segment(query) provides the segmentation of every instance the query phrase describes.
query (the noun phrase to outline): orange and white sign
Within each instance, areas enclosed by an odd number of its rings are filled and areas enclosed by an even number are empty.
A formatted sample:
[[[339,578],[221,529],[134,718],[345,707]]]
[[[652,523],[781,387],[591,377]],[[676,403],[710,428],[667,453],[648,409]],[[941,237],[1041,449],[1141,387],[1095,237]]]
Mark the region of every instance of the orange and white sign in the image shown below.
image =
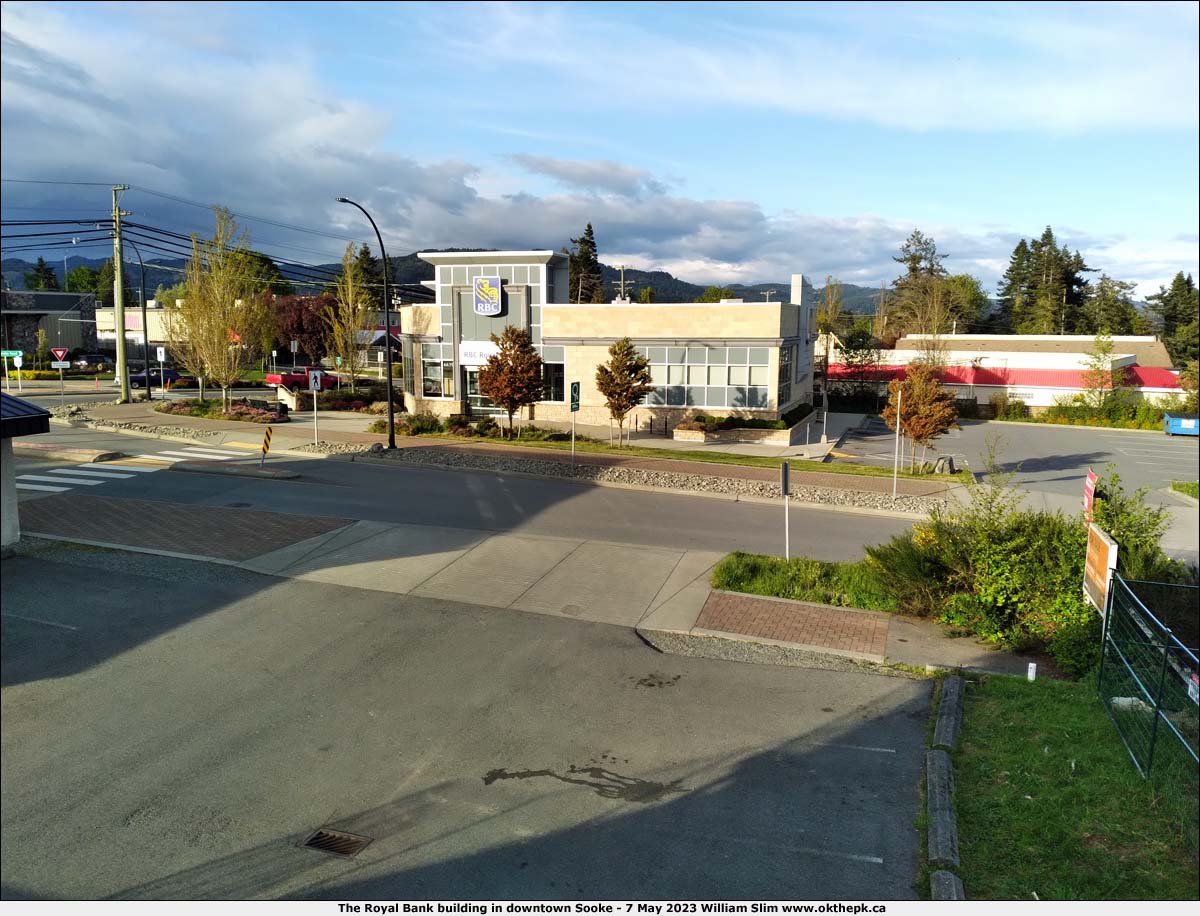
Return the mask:
[[[1106,612],[1108,591],[1111,583],[1112,573],[1116,566],[1118,551],[1118,544],[1095,524],[1089,524],[1083,588],[1084,596],[1102,614]]]

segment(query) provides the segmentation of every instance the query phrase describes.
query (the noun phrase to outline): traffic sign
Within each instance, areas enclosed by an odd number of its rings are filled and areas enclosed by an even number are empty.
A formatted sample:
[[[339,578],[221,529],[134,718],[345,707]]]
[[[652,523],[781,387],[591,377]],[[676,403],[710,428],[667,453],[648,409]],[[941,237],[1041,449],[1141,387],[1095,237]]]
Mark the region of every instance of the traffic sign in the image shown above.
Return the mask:
[[[298,340],[291,340],[290,345],[290,351],[294,354],[298,353],[299,344]]]
[[[5,358],[9,358],[18,357],[22,355],[22,351],[18,350],[2,350],[0,353],[0,357]]]
[[[335,359],[335,365],[339,368],[342,364],[342,357],[340,356],[336,356]]]
[[[56,361],[65,361],[68,352],[68,348],[51,348],[50,351],[53,355]]]
[[[308,373],[309,389],[310,391],[319,392],[321,389],[321,380],[323,372],[319,370],[310,370]]]
[[[571,412],[577,412],[580,408],[580,382],[571,382],[571,399],[570,408]]]
[[[70,363],[67,361],[51,361],[51,368],[60,370],[70,368]]]
[[[17,369],[21,368],[23,364],[23,356],[19,353],[13,357],[14,365]]]
[[[157,361],[161,363],[165,362],[166,352],[165,347],[157,347]]]

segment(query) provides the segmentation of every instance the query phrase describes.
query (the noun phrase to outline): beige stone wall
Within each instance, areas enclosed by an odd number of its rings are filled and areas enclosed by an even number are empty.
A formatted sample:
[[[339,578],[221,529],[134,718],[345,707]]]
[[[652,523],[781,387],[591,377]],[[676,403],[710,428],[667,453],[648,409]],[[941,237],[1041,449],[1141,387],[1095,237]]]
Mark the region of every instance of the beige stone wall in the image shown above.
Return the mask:
[[[783,310],[793,308],[779,303],[740,304],[546,305],[542,312],[542,335],[546,338],[672,338],[694,340],[760,338],[774,339],[781,336]]]
[[[406,335],[425,336],[437,336],[441,333],[440,316],[440,308],[435,305],[405,305],[398,310],[400,315],[401,332]]]

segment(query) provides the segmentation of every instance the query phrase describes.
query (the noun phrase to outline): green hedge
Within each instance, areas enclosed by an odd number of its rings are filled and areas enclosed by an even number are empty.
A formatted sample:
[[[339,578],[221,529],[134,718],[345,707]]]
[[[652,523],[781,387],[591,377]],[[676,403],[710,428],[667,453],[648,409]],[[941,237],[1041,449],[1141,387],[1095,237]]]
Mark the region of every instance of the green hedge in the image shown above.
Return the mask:
[[[789,429],[813,411],[812,404],[801,404],[776,420],[754,417],[724,416],[710,416],[703,414],[696,414],[692,419],[682,421],[676,425],[675,429],[711,432],[736,429],[773,429],[780,430]]]

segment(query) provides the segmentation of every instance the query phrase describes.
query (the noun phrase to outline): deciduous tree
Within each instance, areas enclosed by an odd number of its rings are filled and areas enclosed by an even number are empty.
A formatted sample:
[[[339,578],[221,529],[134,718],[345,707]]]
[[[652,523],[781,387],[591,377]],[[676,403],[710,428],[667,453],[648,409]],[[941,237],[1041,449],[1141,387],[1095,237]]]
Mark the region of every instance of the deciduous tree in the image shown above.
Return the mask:
[[[510,325],[505,327],[501,336],[491,335],[491,339],[499,348],[479,370],[479,389],[482,394],[505,411],[508,417],[508,436],[512,438],[514,414],[522,408],[536,403],[543,398],[543,362],[533,345],[528,331]]]
[[[709,286],[708,285],[696,301],[699,303],[718,303],[723,299],[737,298],[733,290],[727,287]]]
[[[313,361],[318,362],[326,355],[325,342],[325,328],[322,316],[326,308],[333,303],[333,295],[324,293],[318,296],[305,296],[297,295],[278,297],[274,302],[280,339],[290,345],[290,340],[297,340],[300,351]]]
[[[935,367],[920,361],[908,364],[904,380],[893,380],[888,387],[889,399],[882,415],[889,428],[895,430],[897,425],[897,404],[899,400],[900,432],[922,448],[922,462],[927,447],[935,438],[956,427],[957,412],[954,393],[940,384]],[[916,466],[915,448],[912,467]]]
[[[359,342],[364,332],[374,328],[374,311],[365,295],[365,279],[351,243],[347,246],[342,261],[342,269],[335,283],[335,295],[326,301],[322,314],[327,352],[340,360],[338,374],[348,376],[351,389],[355,388],[362,364],[363,345]]]
[[[1095,338],[1092,347],[1084,358],[1084,368],[1081,379],[1085,390],[1083,396],[1088,405],[1103,413],[1124,396],[1123,389],[1126,383],[1127,371],[1124,367],[1114,366],[1114,346],[1110,336],[1099,332]]]
[[[618,441],[623,440],[625,418],[634,407],[640,405],[653,386],[648,360],[637,352],[630,339],[626,336],[610,345],[608,362],[597,367],[596,378],[597,389],[605,398],[610,415],[618,424]]]

